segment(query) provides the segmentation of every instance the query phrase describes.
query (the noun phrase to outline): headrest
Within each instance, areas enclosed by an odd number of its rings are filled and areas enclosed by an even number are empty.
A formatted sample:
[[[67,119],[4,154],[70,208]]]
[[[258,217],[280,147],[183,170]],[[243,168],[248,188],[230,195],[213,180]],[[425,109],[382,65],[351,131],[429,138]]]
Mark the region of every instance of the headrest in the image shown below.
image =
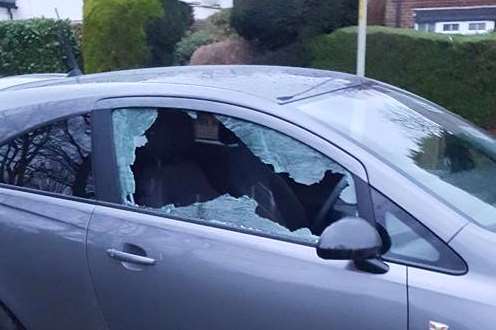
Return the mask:
[[[194,130],[192,120],[187,113],[174,110],[168,110],[159,110],[159,114],[157,119],[150,129],[146,133],[148,143],[146,147],[149,152],[151,152],[153,157],[157,159],[164,160],[175,158],[183,155],[188,152],[194,143]]]

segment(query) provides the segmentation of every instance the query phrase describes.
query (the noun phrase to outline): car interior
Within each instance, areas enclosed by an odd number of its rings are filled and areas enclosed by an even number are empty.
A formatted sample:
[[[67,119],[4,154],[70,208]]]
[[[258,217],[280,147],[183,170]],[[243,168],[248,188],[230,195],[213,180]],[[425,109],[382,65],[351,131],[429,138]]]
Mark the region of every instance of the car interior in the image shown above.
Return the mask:
[[[327,171],[322,181],[311,185],[297,183],[286,173],[276,173],[273,165],[264,163],[231,131],[224,126],[214,115],[206,113],[195,113],[172,109],[162,110],[158,111],[158,117],[145,134],[148,141],[145,146],[136,150],[136,160],[132,168],[136,184],[135,203],[140,206],[157,209],[170,204],[181,207],[209,201],[226,194],[236,197],[247,196],[256,201],[258,205],[256,212],[259,216],[273,221],[292,231],[308,227],[314,235],[319,235],[331,223],[347,215],[356,215],[356,205],[348,205],[339,199],[339,194],[348,184],[344,175]]]

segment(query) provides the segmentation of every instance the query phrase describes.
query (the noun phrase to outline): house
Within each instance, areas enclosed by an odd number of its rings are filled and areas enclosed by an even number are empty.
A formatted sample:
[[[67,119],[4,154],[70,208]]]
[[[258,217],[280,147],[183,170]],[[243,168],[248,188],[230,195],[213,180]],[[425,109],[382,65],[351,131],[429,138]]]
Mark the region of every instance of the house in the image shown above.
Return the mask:
[[[0,0],[0,20],[25,19],[44,17],[47,18],[57,18],[56,9],[62,19],[69,19],[75,23],[82,22],[82,12],[83,0]]]
[[[457,34],[474,34],[490,32],[495,30],[496,14],[496,0],[387,0],[385,6],[384,25],[393,27],[412,28],[422,31]]]

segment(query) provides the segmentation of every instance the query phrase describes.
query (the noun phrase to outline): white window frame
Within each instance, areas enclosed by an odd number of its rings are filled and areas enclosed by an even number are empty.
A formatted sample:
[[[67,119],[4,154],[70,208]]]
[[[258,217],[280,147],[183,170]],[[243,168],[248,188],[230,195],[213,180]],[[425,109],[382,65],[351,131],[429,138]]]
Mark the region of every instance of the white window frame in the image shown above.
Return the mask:
[[[436,28],[436,23],[428,22],[430,23],[416,23],[415,25],[415,29],[416,31],[425,32],[435,32]],[[424,26],[428,29],[424,30],[420,28]]]
[[[456,22],[443,22],[442,25],[442,32],[445,33],[457,33],[460,31],[461,25],[460,23]],[[449,27],[449,29],[446,29],[446,27]],[[456,29],[453,28],[456,27]]]
[[[493,21],[486,21],[483,20],[479,21],[445,21],[433,23],[415,23],[415,30],[420,31],[420,26],[423,24],[434,24],[435,27],[433,32],[445,34],[457,34],[470,35],[487,33],[495,31],[495,27],[496,23]],[[470,24],[485,24],[485,30],[470,30]],[[459,28],[458,30],[449,30],[445,31],[443,26],[448,25],[458,24]]]

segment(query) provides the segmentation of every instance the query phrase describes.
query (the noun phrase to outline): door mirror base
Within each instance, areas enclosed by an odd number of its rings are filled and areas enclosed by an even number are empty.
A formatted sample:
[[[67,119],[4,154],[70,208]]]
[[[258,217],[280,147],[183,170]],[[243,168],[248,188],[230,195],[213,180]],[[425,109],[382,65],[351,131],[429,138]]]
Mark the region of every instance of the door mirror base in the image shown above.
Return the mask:
[[[354,261],[355,267],[359,270],[370,273],[375,274],[384,274],[388,272],[389,270],[389,265],[388,265],[383,261],[379,258],[373,258],[371,259],[364,259],[356,260]]]

